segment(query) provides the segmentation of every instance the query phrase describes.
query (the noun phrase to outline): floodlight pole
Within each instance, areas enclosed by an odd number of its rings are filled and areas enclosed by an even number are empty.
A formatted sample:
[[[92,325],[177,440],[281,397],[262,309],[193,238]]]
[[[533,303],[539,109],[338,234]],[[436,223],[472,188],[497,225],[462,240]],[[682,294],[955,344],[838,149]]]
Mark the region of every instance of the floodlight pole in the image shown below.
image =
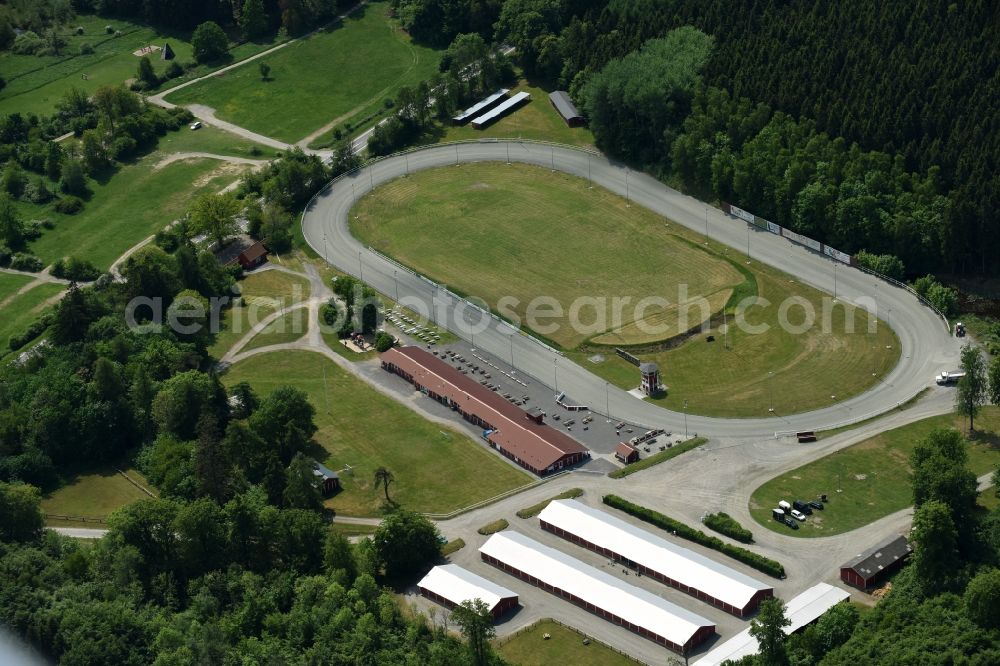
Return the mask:
[[[834,301],[836,302],[838,296],[838,292],[837,273],[838,263],[836,259],[834,259]]]
[[[405,163],[406,172],[405,175],[407,176],[409,175],[408,158],[408,153],[404,153]]]
[[[629,178],[629,170],[626,166],[626,193],[627,207],[630,207],[630,201]]]
[[[359,278],[361,282],[364,282],[363,275],[362,252],[359,248],[358,254],[359,264]]]
[[[373,172],[374,168],[373,165],[369,166],[370,184],[370,188],[373,192],[374,190],[373,177]]]
[[[558,391],[558,366],[557,364],[558,360],[558,356],[553,356],[554,374],[554,387],[557,393]]]
[[[509,151],[509,142],[505,142],[507,160],[506,158],[506,164],[509,165],[511,164],[510,160]]]
[[[592,156],[589,152],[587,156],[588,162],[588,188],[592,190],[593,184],[592,186],[591,167],[591,160]]]
[[[607,422],[610,423],[612,419],[611,418],[609,403],[609,384],[606,380],[605,384],[606,390],[606,408]]]
[[[398,280],[397,271],[398,270],[394,269],[394,279],[395,295],[395,299],[397,303],[399,302],[398,285]]]
[[[555,172],[554,163],[554,147],[550,145],[551,165],[551,171]]]
[[[751,250],[750,246],[751,232],[751,227],[750,223],[747,223],[747,264],[751,263]]]
[[[709,241],[709,207],[706,202],[705,209],[705,244],[708,245]]]
[[[772,379],[773,375],[773,371],[768,371],[768,382],[769,404],[769,412],[774,412],[773,401],[773,384]]]
[[[513,342],[514,333],[510,333],[508,337],[509,337],[510,351],[510,363],[513,374],[514,368]]]

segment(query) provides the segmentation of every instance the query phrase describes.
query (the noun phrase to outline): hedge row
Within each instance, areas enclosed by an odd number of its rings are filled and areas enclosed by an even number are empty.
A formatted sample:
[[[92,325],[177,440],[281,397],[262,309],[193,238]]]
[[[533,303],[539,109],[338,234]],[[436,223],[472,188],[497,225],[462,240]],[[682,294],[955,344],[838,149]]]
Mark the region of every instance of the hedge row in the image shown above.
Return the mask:
[[[709,528],[740,542],[749,544],[753,542],[753,536],[751,531],[745,528],[729,515],[723,512],[712,514],[708,514],[703,520],[704,524]]]
[[[784,578],[786,573],[780,563],[743,548],[726,543],[716,537],[707,535],[703,532],[651,509],[635,504],[615,495],[605,495],[602,500],[606,505],[619,509],[633,516],[658,527],[672,532],[676,535],[720,552],[760,571],[777,578]]]

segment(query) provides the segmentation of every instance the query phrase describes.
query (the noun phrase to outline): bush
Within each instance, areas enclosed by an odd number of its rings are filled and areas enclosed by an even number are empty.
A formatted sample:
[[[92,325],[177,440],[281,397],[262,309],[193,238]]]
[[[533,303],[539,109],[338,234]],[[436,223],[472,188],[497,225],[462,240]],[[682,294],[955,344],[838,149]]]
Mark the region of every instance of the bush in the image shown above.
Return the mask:
[[[33,31],[24,31],[15,38],[12,48],[12,52],[17,55],[37,55],[45,46],[45,41]]]
[[[101,275],[101,271],[89,261],[77,259],[75,256],[57,260],[52,266],[51,273],[54,277],[80,282],[87,282],[95,280]]]
[[[75,30],[76,35],[82,35],[84,34],[84,30],[83,26],[77,26]]]
[[[43,204],[51,201],[54,196],[42,179],[38,178],[27,185],[24,192],[24,197],[32,203],[39,204]]]
[[[94,47],[88,42],[84,42],[79,45],[79,55],[88,55],[94,53]]]
[[[390,349],[395,343],[395,338],[390,334],[383,331],[377,334],[374,345],[377,352],[381,353]]]
[[[19,334],[11,336],[8,344],[11,351],[17,351],[40,336],[48,327],[51,319],[47,316],[43,316],[32,323],[26,330]]]
[[[5,245],[0,244],[0,266],[7,266],[11,260],[13,254],[12,249]]]
[[[10,266],[12,269],[30,272],[36,272],[41,271],[44,267],[43,262],[36,256],[29,253],[24,253],[20,252],[13,255],[10,262]]]
[[[175,60],[169,63],[165,70],[164,74],[166,78],[171,79],[179,77],[183,75],[184,71],[183,67]]]
[[[784,578],[785,574],[784,568],[780,563],[743,548],[725,543],[716,537],[710,536],[683,523],[651,509],[635,504],[615,495],[605,495],[603,499],[604,504],[621,510],[633,516],[676,535],[722,553],[767,574],[777,578]]]
[[[905,268],[903,262],[896,256],[889,254],[878,255],[861,250],[853,255],[858,264],[868,269],[885,276],[898,280],[904,279],[905,273]]]
[[[112,34],[115,32],[114,27],[110,25],[106,25],[104,28],[106,34]]]
[[[946,316],[950,316],[955,313],[958,300],[958,296],[956,291],[943,285],[932,275],[927,275],[914,281],[912,286],[915,291],[929,302]]]
[[[67,195],[59,199],[59,200],[55,205],[55,210],[60,213],[68,215],[73,215],[79,212],[84,208],[84,204],[83,200],[76,196],[71,195]]]
[[[753,543],[753,536],[751,531],[741,526],[737,521],[727,514],[723,512],[707,515],[703,520],[704,524],[711,529],[743,543]]]

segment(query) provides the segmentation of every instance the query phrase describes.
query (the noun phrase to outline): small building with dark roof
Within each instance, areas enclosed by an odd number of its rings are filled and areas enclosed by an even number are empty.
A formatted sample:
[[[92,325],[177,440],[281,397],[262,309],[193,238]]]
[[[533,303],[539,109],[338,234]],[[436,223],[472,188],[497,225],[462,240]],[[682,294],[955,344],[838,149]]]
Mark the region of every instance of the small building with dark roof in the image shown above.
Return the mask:
[[[165,43],[165,44],[160,54],[160,59],[166,61],[175,59],[175,54],[169,43]]]
[[[841,580],[850,585],[862,590],[870,589],[880,584],[889,576],[900,569],[912,552],[912,548],[904,536],[894,536],[857,556],[842,566],[840,572]]]
[[[584,125],[584,118],[577,108],[574,104],[566,91],[555,91],[549,94],[549,99],[553,106],[564,120],[568,126],[573,127]]]
[[[268,251],[265,245],[260,240],[244,249],[233,259],[228,262],[228,264],[239,263],[244,270],[249,270],[258,267],[267,261],[268,257]]]
[[[339,475],[317,461],[313,460],[313,471],[314,475],[320,483],[320,487],[324,495],[328,496],[341,489]]]
[[[625,464],[630,464],[639,460],[640,456],[639,451],[631,445],[625,442],[620,442],[615,449],[615,457],[621,462]]]

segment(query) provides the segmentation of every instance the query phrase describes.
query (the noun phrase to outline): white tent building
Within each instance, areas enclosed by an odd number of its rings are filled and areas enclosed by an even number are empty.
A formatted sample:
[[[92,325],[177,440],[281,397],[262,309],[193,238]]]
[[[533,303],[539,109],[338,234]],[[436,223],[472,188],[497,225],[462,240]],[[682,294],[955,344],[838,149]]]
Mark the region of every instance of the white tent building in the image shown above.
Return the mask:
[[[688,611],[645,590],[628,584],[600,570],[514,531],[508,530],[493,535],[479,550],[483,560],[503,570],[575,603],[598,615],[675,651],[684,654],[714,633],[715,625],[709,620]]]
[[[518,605],[518,595],[513,592],[457,565],[449,564],[434,567],[418,584],[418,588],[423,596],[430,598],[452,609],[466,601],[480,599],[488,606],[493,617],[497,618]]]
[[[705,556],[670,542],[653,533],[629,523],[607,512],[593,508],[574,500],[558,500],[549,503],[539,516],[541,527],[566,539],[635,568],[640,572],[742,618],[755,611],[760,601],[773,596],[773,587]]]
[[[786,616],[792,623],[783,630],[789,635],[816,620],[824,613],[835,605],[849,598],[850,594],[844,590],[825,583],[819,583],[792,599],[786,606]],[[758,650],[757,640],[751,636],[747,629],[712,650],[696,662],[692,666],[718,666],[728,660],[738,660],[749,655],[756,654]]]

